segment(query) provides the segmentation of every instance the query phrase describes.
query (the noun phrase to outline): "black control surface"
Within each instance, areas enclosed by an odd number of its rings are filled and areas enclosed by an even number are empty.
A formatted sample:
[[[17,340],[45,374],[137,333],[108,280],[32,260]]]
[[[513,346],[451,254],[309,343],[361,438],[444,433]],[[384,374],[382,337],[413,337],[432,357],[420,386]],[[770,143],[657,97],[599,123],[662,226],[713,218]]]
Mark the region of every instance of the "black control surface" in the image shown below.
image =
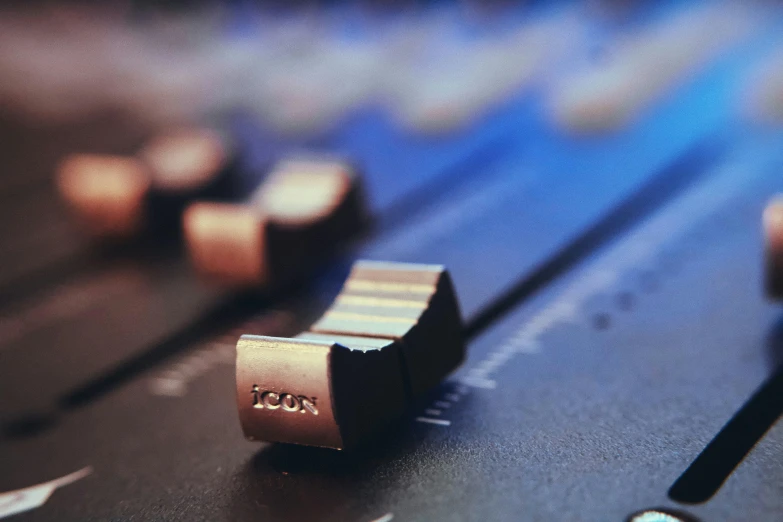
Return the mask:
[[[579,134],[553,123],[539,95],[512,96],[458,133],[435,137],[399,130],[373,112],[348,120],[328,137],[293,144],[344,153],[362,165],[375,226],[312,277],[273,295],[237,294],[198,281],[179,250],[145,246],[115,252],[97,251],[63,220],[51,188],[33,183],[4,195],[6,221],[30,211],[36,218],[17,227],[5,225],[1,244],[12,260],[0,270],[0,329],[0,493],[0,513],[29,500],[38,506],[14,517],[19,520],[328,520],[340,521],[473,520],[624,520],[654,508],[673,516],[638,520],[779,520],[783,509],[783,433],[777,420],[783,410],[783,329],[780,308],[763,296],[761,214],[769,197],[783,188],[783,139],[775,128],[757,126],[739,116],[738,103],[752,68],[779,45],[779,23],[765,22],[753,34],[683,80],[630,123],[611,132]],[[351,452],[244,441],[238,424],[234,380],[235,344],[241,333],[291,337],[309,326],[332,301],[355,258],[446,264],[454,280],[469,338],[467,362],[384,435]],[[254,126],[236,120],[233,130],[246,146],[246,184],[252,187],[276,152]],[[643,9],[628,25],[657,20],[685,7]],[[51,496],[31,488],[82,470],[82,474],[52,485]]]

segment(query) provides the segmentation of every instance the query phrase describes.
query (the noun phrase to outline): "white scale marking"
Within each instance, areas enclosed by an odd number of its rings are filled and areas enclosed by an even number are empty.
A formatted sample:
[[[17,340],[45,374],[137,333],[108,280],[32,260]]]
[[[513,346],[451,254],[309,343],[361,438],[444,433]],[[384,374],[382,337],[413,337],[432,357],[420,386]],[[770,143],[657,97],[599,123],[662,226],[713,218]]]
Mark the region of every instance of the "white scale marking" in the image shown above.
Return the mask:
[[[235,357],[235,345],[224,343],[208,343],[205,347],[185,356],[177,363],[167,370],[151,380],[150,385],[150,390],[154,395],[174,397],[184,397],[187,393],[188,384],[217,365],[230,365],[234,363]]]
[[[40,507],[47,501],[54,492],[58,488],[75,482],[91,474],[93,469],[88,466],[77,471],[54,480],[25,488],[3,493],[0,493],[0,518],[4,518]]]
[[[418,422],[438,425],[443,426],[450,426],[452,421],[440,419],[436,419],[425,417],[417,417],[416,420]]]
[[[424,410],[427,415],[441,415],[443,409],[451,408],[452,402],[458,402],[461,398],[460,394],[456,393],[449,393],[444,396],[447,400],[443,400],[435,401],[434,405],[442,409],[429,408]],[[451,421],[439,419],[435,419],[426,417],[418,417],[414,420],[418,422],[434,424],[445,426],[450,426]],[[460,385],[457,390],[463,394],[467,393],[468,389],[467,387]]]
[[[183,356],[164,371],[151,379],[149,389],[153,395],[177,398],[187,396],[188,386],[194,381],[218,366],[233,366],[235,361],[237,339],[245,332],[265,332],[269,335],[282,331],[293,320],[287,312],[273,310],[260,317],[252,319],[195,349],[194,351]]]

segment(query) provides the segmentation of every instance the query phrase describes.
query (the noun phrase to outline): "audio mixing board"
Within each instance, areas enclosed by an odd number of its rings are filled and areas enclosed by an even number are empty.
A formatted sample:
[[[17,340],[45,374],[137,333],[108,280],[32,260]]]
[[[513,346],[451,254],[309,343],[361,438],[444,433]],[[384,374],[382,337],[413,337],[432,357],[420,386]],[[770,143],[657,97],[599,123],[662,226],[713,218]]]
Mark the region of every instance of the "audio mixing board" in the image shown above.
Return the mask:
[[[783,309],[765,294],[763,209],[783,185],[783,13],[775,2],[635,2],[431,3],[399,6],[336,2],[283,9],[243,2],[187,16],[139,7],[129,15],[64,8],[41,12],[8,10],[0,25],[0,148],[5,170],[0,181],[0,516],[18,520],[315,520],[377,522],[425,520],[690,521],[781,520],[783,509]],[[275,287],[238,289],[198,277],[179,234],[148,235],[126,243],[95,241],[71,218],[52,174],[61,158],[73,152],[131,153],[158,128],[195,121],[229,136],[236,164],[227,201],[245,201],[280,159],[299,152],[344,158],[356,167],[369,221],[347,240],[308,252],[309,269]],[[355,260],[444,265],[452,279],[467,351],[462,366],[413,400],[401,418],[344,450],[246,440],[237,415],[237,342],[242,334],[288,338],[310,329],[335,300]],[[78,75],[69,61],[88,50],[92,61]],[[383,416],[383,389],[368,410]]]

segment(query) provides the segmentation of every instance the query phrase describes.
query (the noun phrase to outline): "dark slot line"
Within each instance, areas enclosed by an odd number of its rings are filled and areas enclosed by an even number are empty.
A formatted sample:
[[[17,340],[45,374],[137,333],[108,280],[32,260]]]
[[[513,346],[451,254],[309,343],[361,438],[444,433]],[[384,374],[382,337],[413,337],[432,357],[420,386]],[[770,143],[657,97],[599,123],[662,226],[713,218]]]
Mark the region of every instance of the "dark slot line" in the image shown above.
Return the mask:
[[[112,368],[59,397],[49,410],[28,412],[3,424],[0,431],[3,437],[11,439],[22,438],[36,434],[54,426],[59,413],[82,406],[108,393],[137,376],[191,347],[197,346],[200,340],[215,338],[222,331],[239,322],[237,318],[246,319],[248,315],[247,295],[225,300],[197,318],[191,326],[174,333],[154,347],[124,361]]]
[[[409,223],[420,214],[436,204],[449,198],[451,194],[476,177],[477,173],[481,172],[487,182],[497,176],[486,176],[486,172],[503,157],[504,153],[511,149],[513,142],[509,137],[491,141],[469,155],[457,164],[446,169],[423,185],[418,186],[410,190],[388,207],[377,223],[377,232],[382,233],[399,228]]]
[[[177,243],[165,243],[158,237],[140,237],[125,244],[108,241],[104,243],[96,242],[84,244],[82,249],[53,265],[40,268],[0,285],[0,311],[26,298],[38,298],[44,296],[61,285],[66,285],[82,278],[88,278],[100,273],[106,273],[121,266],[132,264],[143,269],[152,268],[162,261],[172,261],[183,256],[182,247]]]
[[[75,255],[66,259],[54,266],[50,266],[32,271],[20,276],[15,277],[9,281],[0,285],[0,310],[10,305],[27,297],[39,295],[58,286],[87,273],[99,271],[103,267],[95,263],[95,258],[90,256],[87,252],[82,251]],[[0,274],[0,279],[4,275]]]
[[[326,267],[317,267],[315,273],[317,277],[340,266],[342,274],[347,277],[358,250],[367,242],[380,240],[384,236],[411,224],[422,214],[442,201],[447,200],[457,191],[473,179],[477,173],[489,169],[500,161],[511,148],[512,142],[506,138],[489,142],[426,183],[415,187],[397,199],[378,215],[370,215],[371,224],[365,227],[335,254]],[[496,176],[488,175],[482,178],[487,181],[493,180]],[[343,284],[344,276],[335,290],[337,293]]]
[[[178,244],[166,244],[163,239],[154,236],[137,238],[128,242],[100,241],[92,241],[85,237],[74,239],[80,243],[75,250],[54,262],[19,275],[0,283],[0,310],[26,297],[41,295],[48,291],[82,277],[87,277],[98,272],[110,270],[119,264],[132,262],[141,263],[150,263],[180,255],[181,249]],[[29,249],[24,252],[24,259],[33,259],[37,254],[39,249]],[[5,279],[0,272],[0,280]]]
[[[673,501],[689,504],[696,504],[706,502],[717,492],[733,471],[744,459],[783,413],[783,367],[763,384],[712,440],[671,487],[668,494]]]
[[[242,317],[248,314],[241,298],[237,298],[220,304],[196,319],[191,327],[176,332],[153,348],[127,360],[108,372],[88,382],[60,398],[58,406],[63,409],[67,409],[81,406],[107,393],[138,375],[190,347],[196,346],[200,340],[209,339],[220,331],[221,327],[226,328],[237,316]]]
[[[646,183],[587,230],[530,274],[513,284],[510,288],[484,307],[466,322],[465,334],[468,339],[475,337],[520,303],[572,269],[591,254],[650,215],[670,199],[705,175],[708,169],[718,159],[719,143],[709,141],[691,148],[655,177]]]

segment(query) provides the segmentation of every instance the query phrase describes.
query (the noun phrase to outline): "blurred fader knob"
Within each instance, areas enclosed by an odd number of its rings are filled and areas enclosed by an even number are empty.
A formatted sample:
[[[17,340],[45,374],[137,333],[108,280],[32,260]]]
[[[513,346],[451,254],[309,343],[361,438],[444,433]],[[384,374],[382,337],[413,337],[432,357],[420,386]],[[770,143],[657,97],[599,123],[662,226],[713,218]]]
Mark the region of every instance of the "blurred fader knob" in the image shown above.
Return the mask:
[[[238,410],[244,433],[251,440],[274,441],[343,449],[352,446],[381,429],[402,415],[411,399],[438,383],[462,362],[465,351],[459,307],[449,275],[442,266],[360,261],[356,263],[334,304],[310,330],[292,338],[243,335],[237,345],[236,375]]]
[[[765,284],[767,293],[771,298],[778,299],[783,298],[783,197],[778,196],[769,203],[765,209],[763,219],[765,242]]]
[[[163,192],[181,193],[201,190],[213,184],[231,162],[233,153],[226,137],[213,130],[204,128],[181,128],[157,135],[142,148],[139,155],[149,167],[155,188]]]
[[[74,154],[64,159],[60,164],[57,180],[60,194],[82,224],[92,235],[117,237],[135,235],[146,225],[145,201],[150,188],[150,179],[145,165],[136,158],[117,156],[89,154]]]
[[[57,175],[58,188],[67,205],[90,233],[100,237],[129,237],[145,231],[176,230],[182,208],[187,201],[196,197],[229,195],[231,184],[229,176],[236,158],[224,137],[210,129],[178,129],[155,137],[141,149],[136,156],[126,156],[91,154],[72,154],[61,162]]]
[[[328,256],[345,240],[358,232],[367,221],[366,212],[358,176],[353,168],[345,162],[333,160],[291,160],[278,163],[249,202],[239,204],[200,202],[192,204],[182,217],[187,245],[192,261],[200,273],[212,279],[239,286],[278,286],[289,281]]]

